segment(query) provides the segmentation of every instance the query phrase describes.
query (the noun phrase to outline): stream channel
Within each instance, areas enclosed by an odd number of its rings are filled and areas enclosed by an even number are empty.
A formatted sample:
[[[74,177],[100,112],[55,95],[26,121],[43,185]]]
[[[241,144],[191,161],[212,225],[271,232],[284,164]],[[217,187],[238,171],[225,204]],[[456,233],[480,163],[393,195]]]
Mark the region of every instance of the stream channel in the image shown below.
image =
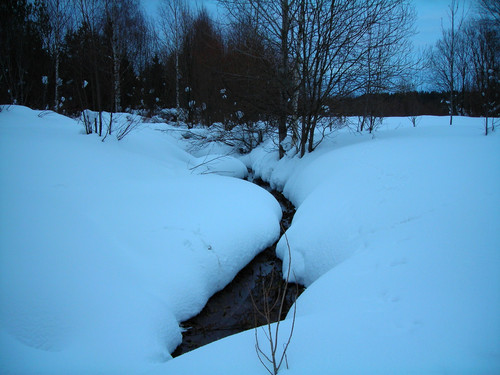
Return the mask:
[[[227,336],[265,324],[265,320],[256,311],[256,307],[260,308],[264,305],[266,297],[270,304],[277,298],[283,287],[284,283],[282,275],[282,261],[274,255],[277,242],[261,252],[244,268],[237,274],[231,283],[210,298],[202,311],[196,316],[181,323],[184,329],[182,342],[171,355],[175,357]],[[269,185],[260,179],[253,179],[251,171],[248,180],[268,190],[277,200],[280,204],[283,212],[281,223],[281,235],[287,230],[291,223],[295,210],[294,206],[279,192],[271,189]],[[289,283],[281,316],[278,317],[279,305],[274,309],[271,318],[273,322],[284,318],[295,300],[304,290],[304,286]],[[265,283],[267,294],[263,290],[262,283]]]

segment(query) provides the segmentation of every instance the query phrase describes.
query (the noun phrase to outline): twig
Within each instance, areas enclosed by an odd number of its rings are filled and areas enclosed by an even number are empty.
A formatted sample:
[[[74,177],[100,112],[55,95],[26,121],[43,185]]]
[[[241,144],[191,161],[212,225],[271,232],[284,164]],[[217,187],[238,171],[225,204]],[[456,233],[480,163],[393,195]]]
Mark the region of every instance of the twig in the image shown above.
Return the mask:
[[[296,301],[294,301],[294,308],[290,332],[282,350],[281,355],[277,354],[279,336],[280,332],[280,321],[284,308],[291,272],[291,251],[289,242],[286,233],[284,233],[286,243],[288,251],[288,265],[287,274],[284,283],[283,288],[278,288],[277,296],[270,305],[269,299],[271,294],[274,277],[274,272],[271,272],[271,279],[269,285],[266,286],[265,280],[262,280],[263,305],[263,311],[258,307],[251,293],[250,294],[253,306],[256,313],[265,319],[266,324],[261,327],[267,340],[269,343],[270,353],[266,354],[262,349],[260,345],[257,328],[255,328],[255,338],[256,342],[255,347],[258,358],[261,363],[271,375],[277,375],[284,360],[288,369],[288,359],[286,353],[292,338],[295,326],[296,312]],[[272,312],[279,303],[278,315],[278,319],[273,328],[272,321]],[[298,288],[297,286],[296,299],[298,295]],[[255,322],[257,326],[257,319],[255,316]]]

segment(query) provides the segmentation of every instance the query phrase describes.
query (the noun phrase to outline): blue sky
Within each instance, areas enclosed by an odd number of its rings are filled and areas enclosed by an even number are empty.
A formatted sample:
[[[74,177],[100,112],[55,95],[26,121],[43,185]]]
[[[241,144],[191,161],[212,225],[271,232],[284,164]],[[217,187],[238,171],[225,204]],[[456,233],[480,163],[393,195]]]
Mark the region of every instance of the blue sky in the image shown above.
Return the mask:
[[[418,33],[414,38],[414,43],[416,48],[422,48],[427,45],[434,44],[437,39],[441,36],[441,24],[448,25],[448,15],[450,0],[413,0],[417,13],[416,28]],[[213,14],[217,14],[217,0],[189,0],[193,5],[194,8],[204,6]],[[141,0],[148,14],[153,15],[156,13],[156,9],[161,0]],[[465,4],[470,7],[468,4],[475,0],[459,0],[460,3]]]
[[[436,40],[441,36],[442,24],[445,28],[450,26],[449,17],[449,7],[451,3],[451,0],[414,0],[414,4],[417,12],[416,26],[418,33],[415,38],[414,42],[417,47],[422,47],[427,44],[434,44]],[[459,6],[459,15],[466,11],[473,12],[472,5],[476,0],[458,0]]]

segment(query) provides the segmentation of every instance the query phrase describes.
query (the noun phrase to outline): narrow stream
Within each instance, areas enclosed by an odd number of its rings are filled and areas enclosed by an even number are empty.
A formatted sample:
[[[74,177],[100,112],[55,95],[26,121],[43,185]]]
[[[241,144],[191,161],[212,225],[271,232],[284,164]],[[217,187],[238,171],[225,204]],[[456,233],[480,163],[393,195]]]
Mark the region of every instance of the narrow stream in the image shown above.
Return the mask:
[[[270,295],[266,298],[276,298],[283,285],[282,270],[282,262],[275,254],[276,243],[261,252],[244,268],[239,272],[230,284],[210,298],[205,307],[198,315],[181,323],[185,329],[182,342],[171,355],[175,357],[212,342],[233,334],[259,326],[266,322],[256,312],[255,306],[262,306],[265,297],[262,288],[263,281],[268,285],[272,285]],[[249,180],[266,189],[277,199],[282,208],[283,214],[281,222],[282,229],[287,230],[291,223],[295,210],[293,206],[280,192],[271,190],[267,183],[259,179],[250,178]],[[295,284],[289,284],[281,317],[278,317],[278,307],[272,317],[273,322],[284,318],[295,300],[304,290],[303,286]]]

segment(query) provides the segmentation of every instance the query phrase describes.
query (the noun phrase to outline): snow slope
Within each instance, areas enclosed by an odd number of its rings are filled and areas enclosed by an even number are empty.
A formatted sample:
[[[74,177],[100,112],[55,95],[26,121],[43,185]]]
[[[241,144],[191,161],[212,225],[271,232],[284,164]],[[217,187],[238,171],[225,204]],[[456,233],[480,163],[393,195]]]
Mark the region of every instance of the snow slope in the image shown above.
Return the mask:
[[[456,118],[453,128],[447,125],[447,118],[423,117],[418,128],[411,128],[408,119],[386,119],[384,126],[373,136],[340,131],[325,141],[318,150],[302,159],[286,158],[278,162],[276,153],[269,153],[265,145],[245,158],[248,165],[275,186],[281,187],[298,209],[287,235],[291,248],[293,277],[309,286],[297,301],[297,317],[294,334],[288,353],[289,370],[282,374],[496,374],[500,371],[500,138],[498,133],[485,137],[482,133],[482,119]],[[239,374],[267,373],[255,355],[254,333],[250,331],[217,342],[168,362],[154,373],[183,374],[203,373],[233,374],[236,367]],[[277,251],[283,258],[288,254],[282,237]],[[290,316],[281,329],[285,334],[291,323]]]
[[[235,175],[245,172],[240,163],[226,156],[193,158],[180,149],[173,137],[145,128],[120,142],[100,142],[91,136],[78,135],[79,129],[72,120],[50,113],[44,116],[19,106],[0,114],[0,373],[34,373],[235,374],[266,374],[255,353],[254,331],[240,333],[163,363],[180,338],[178,322],[199,310],[210,294],[222,286],[257,251],[278,236],[279,206],[267,193],[243,181],[217,175],[213,172]],[[389,118],[374,136],[343,131],[334,133],[314,152],[301,159],[290,157],[278,161],[270,145],[264,145],[242,160],[291,199],[298,209],[287,235],[291,248],[293,277],[309,286],[297,301],[297,320],[288,353],[289,371],[282,367],[283,374],[500,374],[500,136],[496,133],[484,137],[481,119],[456,118],[453,127],[447,126],[447,118],[424,117],[414,129],[407,119]],[[288,256],[283,238],[277,249],[279,256]],[[285,335],[291,324],[290,318],[280,325]]]
[[[103,143],[93,135],[81,135],[82,126],[73,120],[50,112],[33,111],[25,107],[11,106],[0,113],[0,374],[48,374],[141,373],[168,359],[181,339],[180,322],[198,313],[211,295],[225,286],[254,255],[277,239],[281,214],[279,205],[270,194],[250,183],[216,174],[239,175],[246,173],[245,165],[235,159],[214,157],[215,164],[205,163],[200,169],[195,159],[178,147],[171,137],[143,126],[118,143],[110,137]]]

